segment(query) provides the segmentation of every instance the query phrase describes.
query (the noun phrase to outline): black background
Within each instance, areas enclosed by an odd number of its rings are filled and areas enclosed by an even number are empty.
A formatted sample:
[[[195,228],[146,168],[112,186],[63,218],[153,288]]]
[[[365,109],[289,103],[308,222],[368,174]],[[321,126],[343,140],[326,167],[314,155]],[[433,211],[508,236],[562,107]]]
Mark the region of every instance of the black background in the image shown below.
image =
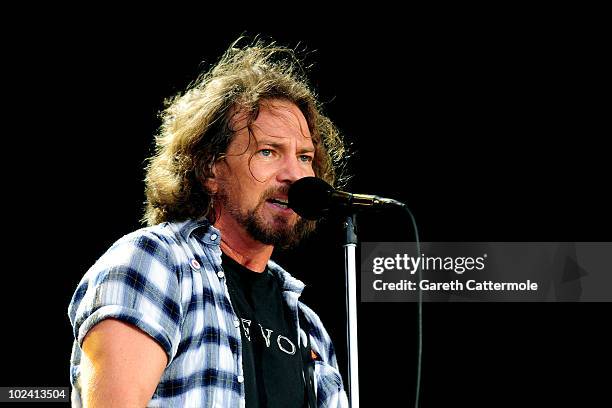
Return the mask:
[[[36,18],[19,16],[25,22],[3,28],[6,74],[3,125],[4,224],[3,345],[5,362],[0,385],[69,386],[68,370],[72,335],[66,312],[73,291],[84,272],[117,238],[139,227],[143,204],[143,161],[149,156],[163,100],[182,90],[242,33],[270,36],[282,44],[307,49],[311,80],[329,114],[353,145],[351,190],[391,197],[407,202],[417,218],[422,241],[610,241],[609,154],[609,74],[600,26],[586,15],[520,12],[518,16],[495,12],[482,19],[468,11],[459,17],[449,10],[423,15],[371,16],[371,22],[315,17],[283,24],[243,24],[225,15],[189,10],[155,19],[136,14],[95,10],[78,17],[47,18],[44,9]],[[524,405],[578,402],[587,407],[606,394],[597,371],[610,369],[609,304],[424,304],[422,406],[486,406],[515,403]],[[361,304],[359,311],[361,394],[365,406],[410,406],[414,398],[417,349],[416,304]],[[328,223],[299,250],[277,255],[278,261],[309,286],[302,298],[320,314],[335,341],[341,364],[345,364],[344,329],[343,261],[337,225]],[[402,214],[375,214],[360,218],[360,239],[370,241],[413,240],[412,229]]]

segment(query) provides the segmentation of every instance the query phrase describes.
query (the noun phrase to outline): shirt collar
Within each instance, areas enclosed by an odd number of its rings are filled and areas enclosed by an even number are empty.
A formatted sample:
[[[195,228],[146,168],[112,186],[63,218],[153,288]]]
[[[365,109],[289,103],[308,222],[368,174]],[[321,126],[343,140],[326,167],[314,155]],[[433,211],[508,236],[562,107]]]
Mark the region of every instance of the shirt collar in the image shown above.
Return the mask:
[[[270,259],[268,262],[268,267],[271,272],[278,280],[280,284],[283,291],[289,291],[295,293],[299,296],[302,292],[306,285],[301,281],[295,278],[276,263]]]
[[[188,240],[192,234],[207,244],[220,246],[221,238],[221,232],[216,228],[204,217],[198,219],[192,219],[179,223],[179,232],[185,240]],[[304,283],[294,277],[275,262],[270,259],[267,264],[269,269],[278,280],[283,291],[289,291],[295,293],[299,296],[305,287]]]
[[[205,243],[212,245],[220,245],[221,237],[220,231],[216,228],[204,217],[197,219],[191,219],[178,224],[179,233],[187,242],[192,234]]]

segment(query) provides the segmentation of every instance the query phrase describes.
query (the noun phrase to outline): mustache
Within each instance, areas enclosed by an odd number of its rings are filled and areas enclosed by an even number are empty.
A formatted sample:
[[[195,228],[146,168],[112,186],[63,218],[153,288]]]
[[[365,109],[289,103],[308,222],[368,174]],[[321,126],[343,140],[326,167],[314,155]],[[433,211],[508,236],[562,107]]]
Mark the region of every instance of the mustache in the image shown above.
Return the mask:
[[[265,201],[270,198],[273,198],[280,195],[284,196],[288,196],[289,186],[284,186],[280,187],[272,187],[264,191],[261,196],[261,202]]]

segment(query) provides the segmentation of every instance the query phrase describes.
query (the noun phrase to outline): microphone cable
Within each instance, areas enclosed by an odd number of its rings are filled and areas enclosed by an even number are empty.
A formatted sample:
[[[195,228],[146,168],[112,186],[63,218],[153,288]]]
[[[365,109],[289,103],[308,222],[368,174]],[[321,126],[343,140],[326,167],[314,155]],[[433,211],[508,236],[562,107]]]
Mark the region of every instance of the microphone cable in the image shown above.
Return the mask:
[[[417,369],[416,383],[415,400],[415,408],[419,408],[421,381],[423,346],[423,296],[420,284],[422,280],[422,265],[419,263],[418,272],[418,278],[419,282],[418,293],[418,309],[417,313],[418,315],[417,320],[418,324]],[[417,250],[417,257],[421,253],[419,237],[416,221],[414,216],[406,204],[393,200],[395,205],[396,203],[407,212],[411,220],[414,231]]]

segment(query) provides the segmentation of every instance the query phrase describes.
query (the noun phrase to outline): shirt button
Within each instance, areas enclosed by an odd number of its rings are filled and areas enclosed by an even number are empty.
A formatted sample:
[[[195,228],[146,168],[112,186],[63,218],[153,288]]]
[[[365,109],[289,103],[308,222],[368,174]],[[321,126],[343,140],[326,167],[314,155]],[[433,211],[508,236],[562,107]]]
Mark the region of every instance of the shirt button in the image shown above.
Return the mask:
[[[196,259],[192,259],[190,263],[191,263],[191,265],[194,269],[198,270],[202,267],[201,266],[199,263]]]
[[[240,375],[240,376],[237,377],[237,379],[239,383],[243,383],[244,381],[244,377]]]
[[[235,319],[234,321],[234,325],[237,329],[240,325],[239,320],[237,319]]]
[[[218,235],[214,233],[212,235],[211,233],[210,239],[214,241],[217,239]]]
[[[225,275],[223,271],[219,271],[217,274],[217,276],[221,279],[222,277],[223,279]]]

